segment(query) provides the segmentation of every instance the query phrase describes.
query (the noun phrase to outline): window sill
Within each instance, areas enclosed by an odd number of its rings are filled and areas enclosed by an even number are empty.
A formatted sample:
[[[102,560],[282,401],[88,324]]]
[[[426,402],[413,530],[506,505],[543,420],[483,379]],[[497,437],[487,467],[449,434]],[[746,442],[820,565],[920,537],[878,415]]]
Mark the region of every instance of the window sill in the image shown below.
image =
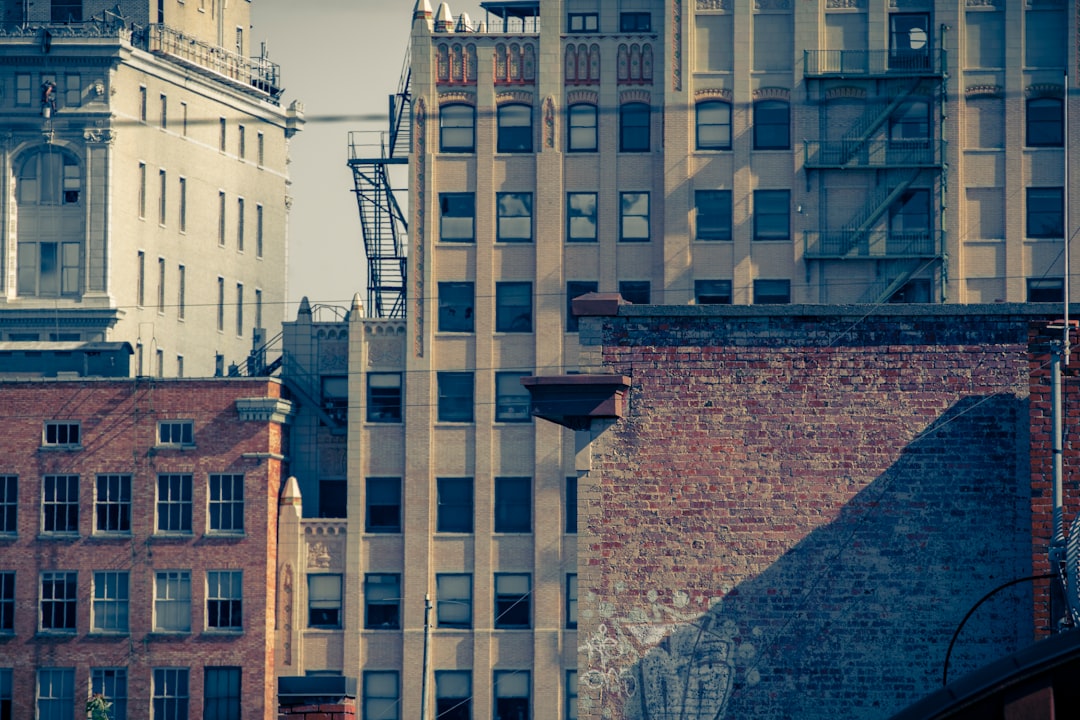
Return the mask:
[[[190,630],[180,631],[154,630],[145,636],[147,640],[172,641],[179,640],[190,637],[192,633]]]
[[[18,540],[18,533],[0,533],[0,543],[9,542],[13,542]]]
[[[43,445],[39,447],[39,450],[45,452],[71,452],[80,451],[84,449],[80,443],[79,445]]]
[[[129,541],[132,537],[132,533],[129,531],[107,532],[103,531],[93,533],[85,539],[89,542],[106,542]]]
[[[152,447],[152,452],[159,452],[165,450],[192,450],[196,449],[196,445],[193,443],[191,444],[157,444]]]
[[[246,533],[242,532],[209,531],[203,535],[203,540],[218,541],[238,541],[247,539]]]
[[[130,637],[130,631],[91,630],[84,638],[88,640],[100,640],[105,641],[126,639]]]
[[[208,628],[202,633],[206,636],[223,639],[233,639],[241,637],[244,635],[243,629],[228,629]]]
[[[71,630],[38,630],[35,634],[35,639],[40,640],[71,640],[77,638],[77,631],[73,629]]]
[[[41,532],[35,538],[40,541],[48,541],[73,542],[81,539],[81,535],[77,532],[73,533],[51,533]]]
[[[146,538],[146,542],[154,542],[167,543],[184,542],[189,541],[195,537],[193,533],[170,533],[156,532]]]
[[[305,630],[305,632],[334,633],[343,633],[344,628],[337,626],[333,627],[325,626],[308,626]]]

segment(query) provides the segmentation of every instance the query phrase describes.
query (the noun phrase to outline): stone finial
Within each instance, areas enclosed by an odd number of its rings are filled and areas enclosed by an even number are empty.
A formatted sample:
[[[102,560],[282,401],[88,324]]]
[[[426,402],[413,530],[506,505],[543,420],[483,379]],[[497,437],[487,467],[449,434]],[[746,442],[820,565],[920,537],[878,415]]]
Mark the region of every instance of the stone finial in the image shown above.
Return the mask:
[[[467,12],[463,12],[458,18],[455,28],[455,32],[459,33],[470,32],[472,24],[471,19]]]
[[[429,0],[417,0],[414,7],[413,16],[414,21],[418,19],[424,19],[431,20],[433,13]]]
[[[310,319],[312,315],[310,303],[307,296],[303,296],[300,302],[298,313],[298,320],[305,318]]]
[[[350,311],[349,319],[360,319],[364,317],[364,308],[359,293],[354,293],[352,300]]]
[[[453,32],[454,23],[452,14],[448,2],[441,2],[435,15],[434,26],[435,32]]]
[[[302,507],[302,499],[297,479],[293,476],[289,476],[286,480],[281,491],[279,498],[279,506],[291,506]]]

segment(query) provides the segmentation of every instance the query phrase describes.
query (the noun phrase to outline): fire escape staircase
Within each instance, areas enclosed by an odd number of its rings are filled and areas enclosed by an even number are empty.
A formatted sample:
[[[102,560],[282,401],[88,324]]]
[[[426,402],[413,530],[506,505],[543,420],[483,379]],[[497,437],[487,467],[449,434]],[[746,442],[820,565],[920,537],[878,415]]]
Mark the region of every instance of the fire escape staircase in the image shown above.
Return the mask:
[[[925,254],[923,235],[911,238],[890,234],[881,221],[891,207],[913,183],[920,173],[920,169],[913,169],[898,184],[882,186],[863,207],[853,220],[837,231],[807,232],[806,238],[805,256],[812,259],[845,259],[854,258],[873,259],[895,254],[893,246],[899,244],[904,246],[900,254]]]

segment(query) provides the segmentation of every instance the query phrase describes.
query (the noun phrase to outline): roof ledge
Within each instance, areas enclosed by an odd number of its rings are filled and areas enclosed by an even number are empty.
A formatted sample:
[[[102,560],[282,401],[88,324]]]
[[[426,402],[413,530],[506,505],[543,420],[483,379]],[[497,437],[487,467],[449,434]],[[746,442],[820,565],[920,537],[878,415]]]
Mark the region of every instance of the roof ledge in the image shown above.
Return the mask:
[[[617,420],[623,418],[626,407],[627,392],[630,387],[630,378],[622,375],[575,374],[571,375],[525,377],[520,380],[531,395],[531,415],[544,419],[574,430],[588,430],[592,421],[602,419]]]

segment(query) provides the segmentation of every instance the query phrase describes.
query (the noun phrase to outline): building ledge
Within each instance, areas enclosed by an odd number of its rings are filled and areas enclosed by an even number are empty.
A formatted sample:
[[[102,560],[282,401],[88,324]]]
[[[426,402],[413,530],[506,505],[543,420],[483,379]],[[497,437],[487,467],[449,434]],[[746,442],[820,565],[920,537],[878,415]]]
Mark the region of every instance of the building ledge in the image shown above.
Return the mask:
[[[624,415],[627,391],[630,387],[630,378],[620,375],[576,374],[572,375],[524,377],[521,381],[531,395],[531,414],[574,430],[584,430],[589,428],[593,420],[604,419],[621,419]]]
[[[285,424],[289,422],[294,411],[292,403],[280,398],[265,397],[261,398],[241,398],[236,400],[236,407],[241,421],[271,422]]]

